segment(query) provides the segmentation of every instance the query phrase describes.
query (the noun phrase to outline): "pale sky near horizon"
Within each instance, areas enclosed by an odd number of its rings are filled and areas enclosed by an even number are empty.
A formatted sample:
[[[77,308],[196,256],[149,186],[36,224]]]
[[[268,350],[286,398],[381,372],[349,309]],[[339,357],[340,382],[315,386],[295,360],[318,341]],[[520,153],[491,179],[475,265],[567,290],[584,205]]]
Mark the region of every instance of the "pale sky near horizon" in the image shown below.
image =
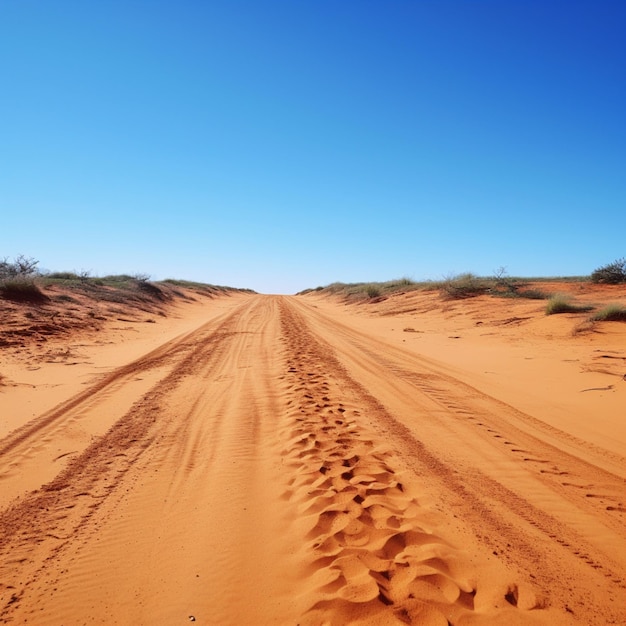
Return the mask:
[[[379,281],[402,277],[436,279],[467,270],[487,276],[503,265],[512,276],[583,275],[626,254],[626,3],[621,1],[533,0],[368,0],[68,1],[0,0],[0,257],[26,254],[50,270],[90,270],[93,274],[146,273],[157,279],[173,277],[248,288],[267,293],[289,293],[334,282]]]

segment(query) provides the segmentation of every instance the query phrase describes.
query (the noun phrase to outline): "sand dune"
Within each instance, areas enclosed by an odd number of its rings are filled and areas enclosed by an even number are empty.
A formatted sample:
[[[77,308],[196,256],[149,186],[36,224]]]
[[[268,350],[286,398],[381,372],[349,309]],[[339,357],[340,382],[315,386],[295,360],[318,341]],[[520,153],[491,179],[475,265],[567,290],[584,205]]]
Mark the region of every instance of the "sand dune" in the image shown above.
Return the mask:
[[[0,623],[37,624],[333,624],[508,625],[521,624],[620,624],[625,622],[626,510],[624,494],[626,334],[623,323],[580,329],[581,316],[543,316],[542,303],[481,298],[444,304],[434,294],[408,293],[375,304],[353,305],[318,295],[287,297],[238,294],[172,306],[169,315],[140,326],[109,323],[96,333],[50,338],[43,347],[25,342],[4,351],[0,375]],[[49,359],[54,352],[76,355],[70,359]]]

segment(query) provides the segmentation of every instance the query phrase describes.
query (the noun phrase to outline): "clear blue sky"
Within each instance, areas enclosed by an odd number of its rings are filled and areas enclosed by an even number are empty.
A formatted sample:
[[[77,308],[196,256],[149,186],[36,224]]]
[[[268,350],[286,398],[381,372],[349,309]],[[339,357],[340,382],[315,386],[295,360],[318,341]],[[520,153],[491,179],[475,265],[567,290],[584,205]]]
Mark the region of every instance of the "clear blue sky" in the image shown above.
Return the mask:
[[[288,293],[337,281],[352,282],[398,278],[433,279],[467,270],[486,275],[503,265],[511,275],[583,275],[626,254],[626,2],[598,0],[308,0],[124,1],[0,0],[0,257],[27,254],[49,270],[90,270],[95,274],[143,272],[157,279],[177,277],[255,289],[267,293]]]

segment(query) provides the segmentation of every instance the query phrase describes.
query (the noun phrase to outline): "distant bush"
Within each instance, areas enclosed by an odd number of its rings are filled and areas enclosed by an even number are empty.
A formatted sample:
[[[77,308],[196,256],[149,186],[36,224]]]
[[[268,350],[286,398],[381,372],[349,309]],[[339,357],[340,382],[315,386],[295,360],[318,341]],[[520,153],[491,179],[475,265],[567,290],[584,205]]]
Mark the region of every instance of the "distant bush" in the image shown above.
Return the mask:
[[[46,274],[45,276],[47,279],[58,280],[79,280],[80,277],[74,272],[69,272],[66,271],[62,272],[54,272]]]
[[[626,307],[618,304],[613,304],[607,306],[596,313],[590,318],[593,321],[626,321]]]
[[[107,275],[99,279],[104,282],[102,284],[108,284],[115,285],[119,283],[130,283],[135,280],[135,276],[130,275],[126,274],[121,274],[117,275]]]
[[[591,281],[595,283],[608,284],[619,284],[626,283],[626,258],[622,258],[594,270],[591,275]]]
[[[528,290],[520,291],[516,292],[516,295],[521,298],[531,299],[538,300],[543,300],[548,299],[552,296],[547,293],[540,290],[534,289],[526,289]]]
[[[556,295],[551,297],[546,306],[546,315],[551,315],[555,314],[584,312],[592,310],[594,307],[586,305],[577,305],[572,303],[569,298],[561,295]]]
[[[161,300],[166,300],[167,296],[165,292],[155,284],[147,281],[148,280],[140,280],[138,279],[136,283],[138,289],[143,292],[152,297]]]
[[[393,290],[405,287],[411,287],[417,284],[413,280],[407,277],[403,277],[398,279],[390,281],[386,283],[386,287],[391,290]]]
[[[0,261],[0,297],[11,301],[27,303],[40,303],[50,300],[40,289],[35,282],[34,279],[37,274],[37,269],[38,261],[34,259],[20,255],[11,262],[6,257]]]
[[[381,296],[381,291],[379,287],[374,285],[368,285],[365,290],[368,297],[371,298],[377,298]]]
[[[10,279],[20,277],[29,277],[37,274],[37,270],[38,260],[20,255],[11,262],[6,257],[0,261],[0,280]]]
[[[535,300],[548,300],[552,295],[537,289],[525,289],[523,290],[499,291],[493,291],[492,295],[504,298],[519,299],[521,298]]]
[[[492,281],[479,277],[471,273],[464,273],[445,280],[440,286],[440,290],[443,296],[449,299],[461,299],[479,296],[488,293],[492,285]]]

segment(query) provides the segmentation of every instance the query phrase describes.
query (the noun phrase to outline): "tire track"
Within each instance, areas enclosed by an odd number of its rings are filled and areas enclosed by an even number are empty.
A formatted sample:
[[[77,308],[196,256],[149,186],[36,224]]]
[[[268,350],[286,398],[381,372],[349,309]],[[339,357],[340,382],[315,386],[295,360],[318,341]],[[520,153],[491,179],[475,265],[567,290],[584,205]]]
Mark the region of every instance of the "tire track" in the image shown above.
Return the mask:
[[[378,417],[385,410],[347,374],[327,347],[316,340],[301,316],[290,307],[283,305],[281,312],[288,360],[285,380],[289,388],[291,422],[285,434],[290,439],[283,452],[295,474],[284,497],[296,502],[311,524],[307,539],[309,549],[316,555],[309,572],[319,583],[319,600],[311,607],[302,624],[384,623],[459,624],[470,618],[474,624],[491,624],[512,612],[531,613],[538,620],[543,613],[541,602],[530,587],[522,583],[506,583],[495,596],[477,585],[475,572],[463,551],[452,545],[437,533],[428,510],[420,504],[419,490],[407,475],[408,482],[402,479],[394,453],[376,444],[378,437],[368,431],[362,414]]]
[[[139,460],[172,417],[163,413],[162,406],[170,393],[200,363],[210,362],[226,351],[234,333],[233,328],[238,310],[234,310],[216,328],[211,323],[179,340],[166,344],[143,358],[107,376],[97,385],[25,429],[4,447],[9,451],[31,438],[36,438],[43,428],[56,421],[64,419],[64,411],[77,406],[92,394],[104,390],[125,377],[175,360],[176,367],[154,388],[137,401],[130,410],[103,435],[77,457],[52,481],[0,514],[0,620],[4,623],[11,622],[11,615],[19,606],[29,589],[51,563],[57,561],[65,548],[73,542],[110,495],[114,493],[126,474]]]
[[[356,380],[371,380],[376,376],[382,383],[375,388],[387,406],[394,406],[400,413],[395,417],[375,399],[379,409],[375,424],[392,441],[401,458],[433,484],[450,510],[460,511],[473,528],[477,538],[502,560],[526,572],[551,599],[550,603],[576,615],[585,624],[623,623],[624,607],[615,602],[626,586],[622,574],[623,550],[613,548],[623,545],[625,531],[618,507],[623,500],[623,479],[511,425],[524,414],[435,369],[419,358],[355,331],[298,302],[295,308],[311,321],[327,352],[331,347],[325,342],[332,340],[334,350],[349,366],[350,375]],[[486,461],[472,462],[473,447],[478,445],[482,453],[491,450],[489,460],[499,464],[504,455],[509,457],[506,468],[512,475],[485,474],[480,468]],[[545,487],[536,493],[527,489],[535,489],[525,477],[529,472]],[[587,480],[602,487],[602,492],[589,491]],[[602,498],[587,497],[586,493],[601,493]],[[488,448],[478,442],[477,435],[488,442]],[[449,439],[451,446],[441,445]],[[472,446],[457,445],[465,441]],[[565,506],[561,498],[572,504]]]
[[[322,332],[317,317],[291,298],[257,296],[219,319],[137,361],[147,375],[162,367],[165,372],[102,437],[72,459],[56,478],[0,514],[0,622],[54,625],[83,622],[148,624],[193,620],[203,624],[270,624],[333,625],[418,624],[426,626],[589,624],[619,623],[624,610],[609,604],[623,592],[616,572],[579,540],[578,534],[518,493],[451,454],[430,437],[433,432],[478,439],[464,388],[430,373],[415,372],[390,355],[375,354],[376,339],[345,350],[347,338],[336,329]],[[520,457],[528,447],[523,432],[513,439],[495,412],[488,428],[479,431],[499,453]],[[46,416],[52,419],[5,453],[6,458],[39,441],[76,410],[92,408],[85,397],[72,408]],[[389,396],[389,388],[406,394],[413,414],[436,404],[435,415],[419,415],[425,436],[407,426]],[[124,367],[92,395],[96,402],[125,391]],[[593,595],[579,580],[590,572],[604,589]],[[353,359],[366,361],[371,373],[361,379]],[[393,385],[371,384],[377,375],[393,381]],[[522,469],[536,463],[519,459]],[[573,475],[558,480],[576,482]]]
[[[69,412],[89,403],[97,402],[98,397],[104,393],[113,394],[124,385],[127,381],[141,373],[161,367],[173,366],[192,349],[198,333],[210,332],[210,328],[216,324],[212,321],[184,336],[165,343],[142,357],[105,375],[98,381],[82,392],[74,396],[53,409],[15,430],[6,437],[0,441],[0,458],[4,457],[10,452],[21,445],[39,439],[48,428],[67,418]]]

